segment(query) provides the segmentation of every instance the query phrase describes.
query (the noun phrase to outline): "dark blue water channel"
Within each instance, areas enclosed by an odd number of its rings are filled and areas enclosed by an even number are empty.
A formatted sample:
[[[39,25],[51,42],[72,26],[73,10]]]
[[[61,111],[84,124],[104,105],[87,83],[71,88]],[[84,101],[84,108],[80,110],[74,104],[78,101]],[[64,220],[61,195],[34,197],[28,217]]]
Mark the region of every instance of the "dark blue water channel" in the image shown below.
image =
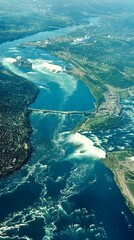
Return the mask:
[[[115,184],[112,173],[106,168],[98,160],[94,160],[85,155],[80,158],[75,155],[75,147],[70,145],[67,140],[75,126],[85,117],[81,115],[45,114],[39,112],[33,111],[30,117],[30,121],[33,131],[31,138],[31,143],[33,148],[33,152],[28,162],[18,171],[0,181],[0,239],[49,240],[90,240],[102,239],[115,240],[134,240],[134,217],[126,205],[123,197],[119,190]],[[43,109],[52,109],[68,111],[71,110],[93,110],[95,99],[80,79],[76,79],[64,72],[57,73],[46,70],[40,71],[40,65],[42,61],[51,60],[53,64],[63,66],[66,64],[47,53],[35,48],[32,54],[32,47],[21,48],[15,47],[19,42],[15,42],[11,44],[14,49],[5,52],[5,58],[20,56],[33,60],[36,66],[39,58],[41,61],[38,68],[30,70],[31,74],[10,64],[5,64],[5,66],[20,76],[20,74],[33,81],[40,91],[36,100],[31,106],[32,108]],[[88,138],[93,137],[91,133],[82,133]],[[29,41],[25,38],[22,42]],[[70,157],[73,152],[73,158]],[[51,35],[56,34],[51,32]]]

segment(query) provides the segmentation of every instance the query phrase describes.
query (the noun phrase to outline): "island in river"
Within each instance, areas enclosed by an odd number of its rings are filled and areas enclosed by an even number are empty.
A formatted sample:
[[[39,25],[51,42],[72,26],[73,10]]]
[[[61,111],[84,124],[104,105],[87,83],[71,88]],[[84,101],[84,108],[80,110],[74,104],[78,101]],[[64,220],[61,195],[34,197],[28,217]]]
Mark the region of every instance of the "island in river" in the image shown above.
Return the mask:
[[[30,82],[25,79],[18,77],[8,70],[5,70],[1,65],[0,74],[0,87],[1,91],[0,106],[0,144],[1,142],[0,149],[0,176],[6,175],[12,172],[21,166],[29,157],[31,152],[31,148],[29,140],[29,135],[32,130],[28,120],[29,112],[27,108],[35,99],[39,90]]]

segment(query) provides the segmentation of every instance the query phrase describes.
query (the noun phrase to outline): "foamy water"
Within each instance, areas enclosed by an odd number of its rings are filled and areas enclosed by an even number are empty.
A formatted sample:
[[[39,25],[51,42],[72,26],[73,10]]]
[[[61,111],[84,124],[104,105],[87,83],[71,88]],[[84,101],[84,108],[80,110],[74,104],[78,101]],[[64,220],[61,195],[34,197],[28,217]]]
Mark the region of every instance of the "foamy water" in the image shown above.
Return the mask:
[[[29,59],[29,60],[32,64],[32,68],[37,71],[39,71],[43,73],[44,72],[47,70],[48,71],[57,73],[58,72],[63,72],[63,68],[60,66],[55,64],[51,61],[40,59],[32,60],[34,59]]]
[[[16,63],[16,59],[14,58],[4,58],[3,60],[3,64],[7,66],[14,63],[15,61]]]
[[[74,157],[79,157],[84,156],[91,157],[95,159],[105,158],[106,156],[106,152],[103,150],[99,148],[94,146],[94,142],[85,136],[79,133],[77,133],[69,135],[68,139],[68,143],[71,143],[75,145],[76,147],[75,153],[71,156]]]
[[[59,65],[57,65],[54,61],[50,61],[42,59],[28,59],[32,64],[32,70],[31,68],[29,72],[24,72],[25,69],[18,68],[18,67],[14,65],[14,62],[16,62],[16,58],[9,58],[5,57],[7,58],[2,58],[1,60],[4,66],[12,72],[17,75],[25,78],[35,83],[36,84],[46,84],[49,82],[53,82],[57,83],[60,87],[61,88],[65,91],[66,95],[66,99],[76,90],[77,86],[77,79],[72,76],[71,76],[66,73],[64,73],[64,69]]]

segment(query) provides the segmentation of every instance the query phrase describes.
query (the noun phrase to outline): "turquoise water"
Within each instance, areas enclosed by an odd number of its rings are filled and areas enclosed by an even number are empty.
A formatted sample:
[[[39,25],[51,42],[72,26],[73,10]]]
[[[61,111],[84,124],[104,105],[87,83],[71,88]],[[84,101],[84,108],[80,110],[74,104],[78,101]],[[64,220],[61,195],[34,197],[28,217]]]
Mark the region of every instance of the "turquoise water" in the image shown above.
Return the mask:
[[[66,99],[64,95],[65,95],[64,91],[61,89],[57,83],[51,83],[46,86],[49,88],[45,89],[40,89],[40,92],[37,98],[33,104],[32,103],[31,107],[39,109],[48,109],[68,111],[74,111],[72,110],[79,111],[94,110],[94,99],[93,97],[86,86],[85,87],[84,83],[79,80],[76,85],[76,88],[72,95]],[[82,98],[78,95],[80,91],[83,97]]]
[[[76,125],[83,119],[84,115],[44,114],[33,111],[30,117],[30,121],[33,131],[31,138],[31,143],[33,148],[33,152],[28,162],[18,171],[0,181],[0,239],[23,239],[44,240],[53,239],[55,240],[88,239],[94,240],[98,239],[119,240],[133,240],[134,232],[134,217],[126,206],[123,198],[113,179],[112,173],[99,162],[98,159],[94,159],[89,152],[90,145],[88,141],[90,138],[98,148],[104,148],[125,146],[128,141],[132,146],[132,130],[133,98],[127,102],[122,102],[124,118],[126,119],[122,128],[117,131],[102,132],[98,132],[99,140],[92,132],[87,132],[77,135],[79,145],[73,137],[74,145],[68,139],[72,137],[71,132]],[[30,107],[41,109],[72,110],[93,110],[95,101],[93,96],[82,82],[63,72],[56,73],[41,67],[44,62],[50,60],[52,65],[58,65],[64,67],[66,64],[60,60],[41,50],[29,47],[23,48],[15,47],[19,40],[7,45],[5,44],[2,52],[4,61],[4,66],[19,75],[24,76],[38,86],[40,91],[36,100]],[[26,72],[24,69],[19,69],[7,60],[7,58],[14,58],[20,56],[33,60],[35,68]],[[126,134],[124,141],[117,144],[117,136],[119,133]],[[76,152],[84,143],[85,152]],[[55,32],[50,32],[51,36],[55,35]],[[20,42],[29,41],[27,38]],[[8,49],[11,45],[14,49]],[[128,112],[127,103],[130,107]],[[128,114],[129,119],[124,117]],[[40,37],[40,34],[33,38]],[[6,46],[8,50],[4,52]]]

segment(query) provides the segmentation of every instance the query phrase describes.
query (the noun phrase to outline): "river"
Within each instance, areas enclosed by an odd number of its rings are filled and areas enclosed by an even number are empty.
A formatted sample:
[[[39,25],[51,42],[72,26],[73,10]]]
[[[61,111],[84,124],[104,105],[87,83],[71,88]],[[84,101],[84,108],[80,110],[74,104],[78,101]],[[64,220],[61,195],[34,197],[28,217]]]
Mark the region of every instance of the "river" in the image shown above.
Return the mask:
[[[0,180],[0,239],[4,239],[9,240],[13,239],[36,240],[69,240],[73,239],[80,240],[88,239],[133,240],[134,232],[134,217],[126,206],[124,199],[114,181],[112,173],[99,162],[99,158],[105,156],[105,151],[104,146],[111,147],[111,142],[114,137],[111,132],[104,134],[109,136],[107,143],[101,133],[99,138],[90,132],[86,132],[73,134],[71,132],[78,123],[83,119],[84,115],[45,114],[33,111],[30,117],[30,121],[33,131],[31,138],[31,143],[33,148],[33,152],[28,162],[22,168],[6,178]],[[1,60],[4,66],[16,74],[25,77],[34,83],[40,89],[37,99],[30,107],[32,108],[61,110],[65,111],[74,110],[84,111],[94,109],[95,99],[84,84],[80,80],[69,75],[64,71],[67,64],[47,52],[27,45],[24,49],[18,45],[24,43],[31,41],[45,39],[66,34],[74,29],[65,29],[48,32],[35,34],[35,35],[11,42],[0,45],[1,55]],[[28,59],[32,64],[32,69],[26,70],[16,67],[13,63],[18,56]]]

